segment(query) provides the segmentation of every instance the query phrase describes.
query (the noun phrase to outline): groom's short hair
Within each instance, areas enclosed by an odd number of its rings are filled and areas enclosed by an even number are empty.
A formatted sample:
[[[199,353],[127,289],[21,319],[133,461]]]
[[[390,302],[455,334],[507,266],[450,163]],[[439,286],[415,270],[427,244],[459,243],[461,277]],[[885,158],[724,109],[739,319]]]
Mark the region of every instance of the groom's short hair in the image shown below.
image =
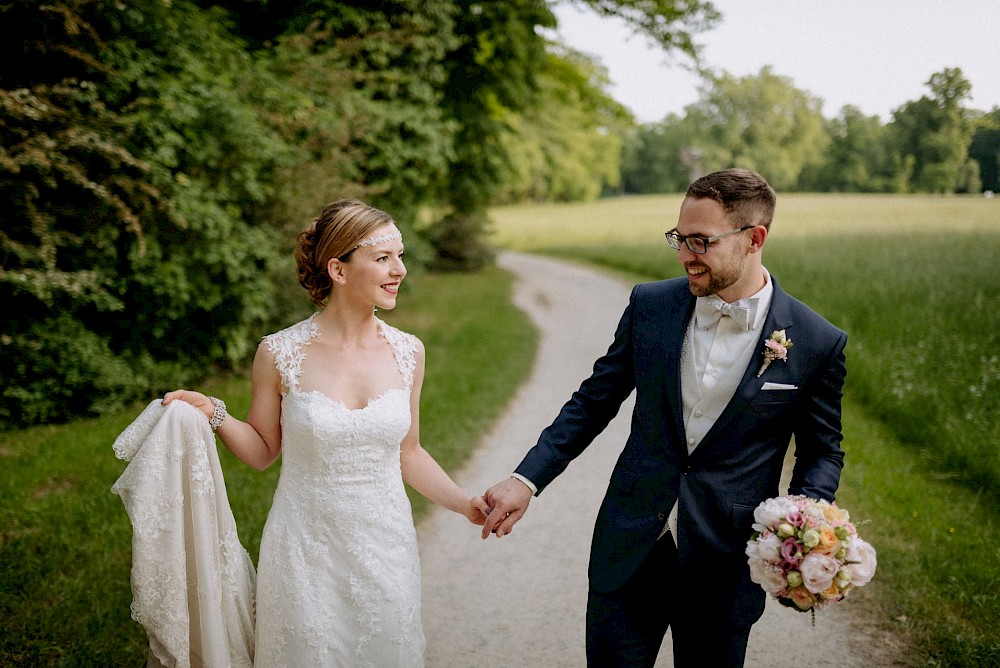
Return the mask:
[[[749,170],[738,168],[730,168],[705,175],[692,182],[686,191],[686,196],[698,199],[708,198],[721,204],[725,212],[732,218],[735,229],[759,224],[769,229],[776,205],[776,193],[761,175]]]

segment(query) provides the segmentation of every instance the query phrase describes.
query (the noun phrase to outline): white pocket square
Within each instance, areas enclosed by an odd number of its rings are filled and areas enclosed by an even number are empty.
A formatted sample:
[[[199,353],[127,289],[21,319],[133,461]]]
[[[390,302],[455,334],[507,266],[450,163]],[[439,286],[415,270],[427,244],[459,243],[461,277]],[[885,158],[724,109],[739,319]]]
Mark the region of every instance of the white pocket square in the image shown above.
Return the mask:
[[[764,382],[764,383],[761,389],[764,391],[771,390],[794,390],[798,389],[798,386],[789,384],[778,383],[768,382]]]

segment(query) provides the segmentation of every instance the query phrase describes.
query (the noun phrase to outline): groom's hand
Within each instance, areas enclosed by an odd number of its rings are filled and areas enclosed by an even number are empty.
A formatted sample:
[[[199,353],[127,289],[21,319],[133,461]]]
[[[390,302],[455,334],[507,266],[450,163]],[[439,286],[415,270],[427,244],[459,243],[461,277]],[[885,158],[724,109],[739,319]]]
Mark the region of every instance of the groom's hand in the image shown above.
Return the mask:
[[[526,484],[514,477],[510,477],[488,489],[483,496],[491,510],[483,527],[482,538],[487,539],[491,532],[499,538],[511,532],[514,525],[525,513],[533,494],[531,490]]]

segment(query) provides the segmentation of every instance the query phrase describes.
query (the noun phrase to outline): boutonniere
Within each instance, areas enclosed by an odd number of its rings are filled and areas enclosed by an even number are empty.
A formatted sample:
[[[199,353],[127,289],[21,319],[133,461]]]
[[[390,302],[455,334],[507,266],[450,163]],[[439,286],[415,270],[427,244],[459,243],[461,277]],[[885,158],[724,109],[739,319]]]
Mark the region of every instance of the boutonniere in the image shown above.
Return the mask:
[[[787,361],[787,350],[793,346],[792,340],[787,338],[785,330],[774,330],[771,335],[764,343],[764,360],[760,368],[757,373],[757,377],[760,377],[774,360]]]

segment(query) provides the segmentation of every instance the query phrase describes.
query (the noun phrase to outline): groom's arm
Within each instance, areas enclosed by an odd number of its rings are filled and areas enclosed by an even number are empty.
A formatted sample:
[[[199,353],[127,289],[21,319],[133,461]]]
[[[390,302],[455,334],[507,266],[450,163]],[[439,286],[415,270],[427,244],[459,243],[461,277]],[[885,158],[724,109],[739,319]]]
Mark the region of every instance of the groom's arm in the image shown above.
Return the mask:
[[[811,384],[810,393],[794,429],[796,461],[789,487],[789,494],[801,494],[811,498],[833,501],[838,487],[845,454],[840,446],[843,438],[842,429],[842,393],[846,372],[844,349],[848,335],[836,329],[837,335],[824,364],[820,367],[816,381]]]
[[[564,405],[553,423],[542,432],[535,446],[530,449],[515,470],[515,475],[534,484],[536,496],[568,466],[570,462],[582,453],[618,413],[622,404],[635,388],[632,339],[634,328],[633,322],[637,286],[632,291],[629,303],[620,320],[612,343],[605,354],[595,362],[592,373]]]
[[[533,495],[537,494],[566,468],[569,462],[581,453],[615,416],[635,385],[631,348],[632,326],[636,288],[634,288],[629,303],[620,321],[612,343],[606,354],[596,361],[591,375],[564,405],[556,419],[541,435],[537,443],[527,454],[511,476],[488,489],[483,496],[491,509],[483,528],[482,537],[487,538],[492,531],[498,538],[509,533],[524,514]]]

